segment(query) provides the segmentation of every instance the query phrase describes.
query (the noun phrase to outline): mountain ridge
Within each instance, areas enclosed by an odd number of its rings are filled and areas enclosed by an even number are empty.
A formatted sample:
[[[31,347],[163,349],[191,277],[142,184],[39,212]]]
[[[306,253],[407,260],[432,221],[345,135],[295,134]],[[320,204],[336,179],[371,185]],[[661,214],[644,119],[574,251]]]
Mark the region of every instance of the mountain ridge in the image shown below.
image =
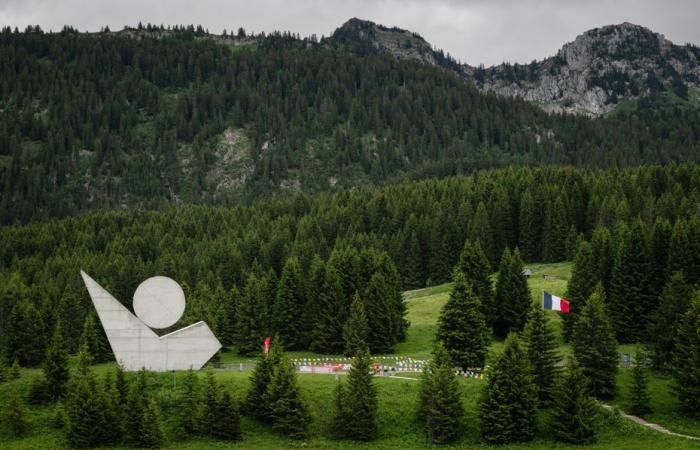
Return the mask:
[[[527,64],[503,63],[489,67],[475,66],[458,62],[441,50],[436,49],[418,34],[398,28],[388,28],[370,21],[353,18],[337,29],[326,41],[332,45],[347,45],[354,42],[354,49],[364,51],[373,50],[388,53],[399,59],[413,59],[452,71],[462,78],[472,81],[483,92],[490,92],[509,97],[517,97],[540,104],[546,111],[581,113],[594,116],[611,112],[622,98],[637,99],[649,93],[658,92],[666,84],[683,97],[687,98],[687,89],[700,87],[700,48],[693,45],[676,45],[662,35],[642,26],[626,22],[587,30],[570,42],[565,43],[555,55]]]

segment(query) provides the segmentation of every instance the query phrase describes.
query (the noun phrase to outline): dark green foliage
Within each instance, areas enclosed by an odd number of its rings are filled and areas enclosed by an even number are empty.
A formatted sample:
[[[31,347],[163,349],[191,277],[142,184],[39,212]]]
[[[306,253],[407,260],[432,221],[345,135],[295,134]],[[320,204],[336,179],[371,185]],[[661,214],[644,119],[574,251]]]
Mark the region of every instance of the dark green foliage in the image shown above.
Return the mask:
[[[518,245],[523,254],[523,258],[527,261],[532,261],[539,260],[542,226],[542,217],[540,209],[538,205],[530,192],[526,191],[522,196],[520,202],[519,229],[519,240]]]
[[[268,313],[270,305],[265,294],[265,284],[262,279],[252,272],[248,277],[245,286],[244,292],[240,300],[237,313],[237,333],[236,340],[239,353],[246,355],[256,352],[260,347],[269,330],[267,324]]]
[[[524,332],[524,344],[527,356],[532,372],[533,380],[537,386],[540,402],[548,402],[552,397],[552,390],[559,372],[557,366],[560,358],[557,352],[557,340],[548,320],[545,312],[540,304],[533,304]]]
[[[674,353],[674,362],[673,371],[676,382],[676,391],[682,408],[687,414],[695,416],[700,415],[700,291],[696,291],[688,310],[682,319],[678,332],[678,338]]]
[[[340,353],[344,350],[343,331],[343,320],[347,313],[342,296],[341,280],[334,267],[325,264],[318,254],[311,263],[309,282],[310,290],[307,314],[308,319],[307,324],[311,327],[310,338],[310,350],[320,353]]]
[[[66,416],[65,407],[63,403],[59,400],[54,407],[54,411],[50,421],[50,426],[55,429],[61,429],[65,427],[67,420]]]
[[[490,334],[483,315],[480,299],[473,291],[462,273],[457,270],[454,277],[454,284],[448,300],[440,313],[436,338],[445,348],[455,366],[461,367],[465,370],[469,368],[484,368]]]
[[[376,272],[370,279],[363,297],[366,312],[368,329],[367,338],[367,342],[370,352],[375,353],[388,353],[393,351],[393,347],[396,340],[393,322],[395,317],[393,313],[394,305],[393,293],[384,276],[380,272]]]
[[[355,292],[350,308],[348,319],[343,328],[343,337],[345,345],[345,354],[349,356],[354,356],[359,351],[367,347],[367,339],[369,332],[367,318],[365,311],[364,305],[357,292]]]
[[[503,253],[499,267],[499,271],[496,283],[495,296],[495,304],[498,305],[494,329],[495,334],[499,336],[505,336],[511,331],[521,332],[527,320],[527,316],[532,302],[529,288],[527,283],[527,279],[523,273],[524,266],[517,248],[512,254],[507,247]]]
[[[218,384],[215,379],[212,370],[207,370],[205,378],[206,378],[203,399],[202,412],[200,425],[198,427],[201,432],[211,435],[213,434],[213,429],[218,419],[218,406],[220,394],[220,389]]]
[[[651,362],[656,369],[669,369],[672,362],[675,346],[678,340],[678,330],[683,317],[687,310],[691,299],[692,288],[688,285],[682,272],[675,272],[670,276],[659,297],[659,306],[652,316],[650,321],[648,334],[649,338],[648,345],[651,351]]]
[[[270,413],[269,409],[270,405],[266,402],[266,393],[275,368],[279,363],[281,356],[281,349],[276,339],[273,339],[271,344],[269,354],[262,351],[250,378],[250,386],[244,404],[244,412],[249,415],[259,420],[267,421]]]
[[[600,283],[581,311],[573,330],[571,341],[574,355],[580,365],[587,380],[591,395],[603,399],[615,397],[617,366],[618,362],[617,345],[613,328],[606,311],[602,287]]]
[[[480,300],[484,317],[489,325],[493,322],[496,315],[496,306],[494,303],[494,297],[493,286],[491,278],[491,267],[487,257],[478,241],[474,242],[466,241],[459,258],[457,269],[463,273],[466,280]]]
[[[269,418],[272,423],[272,429],[281,434],[296,439],[301,439],[305,437],[311,420],[307,405],[298,386],[296,371],[287,358],[283,357],[276,366],[264,397],[265,403],[269,405]]]
[[[460,389],[453,365],[446,350],[441,344],[437,344],[434,357],[421,379],[419,403],[419,418],[425,424],[432,442],[438,444],[450,443],[458,439],[461,433],[464,410],[460,395]]]
[[[224,390],[220,398],[217,403],[216,419],[211,428],[212,435],[217,438],[230,441],[238,440],[241,438],[240,421],[240,417],[237,404],[228,390]]]
[[[629,394],[629,413],[638,416],[643,416],[651,412],[650,398],[647,386],[647,377],[645,371],[645,358],[638,348],[635,355],[635,361],[632,374],[632,383]]]
[[[220,303],[216,313],[215,324],[215,333],[217,337],[224,346],[227,346],[235,344],[236,334],[236,308],[240,295],[238,290],[235,286],[231,291],[229,295],[225,295]]]
[[[11,366],[8,370],[8,379],[13,380],[19,379],[21,375],[21,370],[20,372],[21,367],[17,358],[15,358]]]
[[[83,332],[80,339],[80,346],[87,346],[87,347],[95,363],[100,363],[108,361],[111,359],[111,351],[104,335],[101,324],[96,319],[94,313],[87,314],[83,328]]]
[[[643,341],[646,337],[646,330],[650,317],[656,306],[656,301],[651,291],[651,274],[652,266],[650,257],[648,233],[646,227],[640,220],[636,220],[628,233],[621,233],[620,240],[615,257],[608,300],[612,319],[618,340],[623,343],[638,342]]]
[[[277,290],[276,297],[272,311],[272,327],[279,336],[286,349],[293,350],[299,350],[307,347],[302,320],[302,314],[306,305],[305,289],[300,265],[297,258],[291,257],[285,263]]]
[[[180,394],[179,413],[180,417],[178,430],[185,436],[196,434],[199,430],[200,416],[200,409],[202,402],[199,386],[199,378],[197,374],[194,370],[190,369],[187,372],[180,386]]]
[[[30,405],[44,405],[55,399],[52,395],[52,390],[50,384],[44,376],[37,376],[32,379],[27,400]]]
[[[39,365],[43,360],[47,339],[44,328],[44,325],[34,305],[27,300],[20,300],[14,307],[6,321],[5,328],[5,335],[4,339],[5,343],[5,355],[8,360],[18,360],[19,364],[24,367],[30,367]]]
[[[607,228],[597,227],[593,232],[591,243],[594,261],[597,268],[597,276],[602,284],[605,292],[609,292],[611,283],[613,264],[613,257],[612,238],[610,232]]]
[[[103,389],[96,381],[89,367],[90,358],[87,354],[87,350],[84,346],[79,353],[79,370],[71,382],[71,386],[67,398],[66,408],[67,424],[65,432],[68,443],[73,447],[91,447],[108,443],[109,437],[114,436],[113,428],[116,424],[109,422],[106,413],[110,407]]]
[[[160,416],[160,411],[156,402],[151,398],[147,403],[144,410],[141,430],[139,439],[135,443],[136,447],[149,448],[158,448],[164,443],[164,433]]]
[[[57,323],[54,332],[53,336],[47,350],[45,359],[42,368],[48,387],[49,395],[52,400],[57,400],[65,394],[69,377],[68,364],[68,355],[64,343],[60,323]]]
[[[566,212],[562,199],[559,196],[555,201],[548,203],[545,209],[542,237],[542,257],[544,261],[554,262],[565,260],[567,255],[566,248],[566,241],[569,224],[567,223]]]
[[[334,410],[331,427],[333,435],[338,438],[362,441],[369,441],[374,439],[378,433],[377,422],[377,392],[372,380],[371,363],[369,354],[365,348],[360,350],[354,355],[351,368],[345,382],[337,386],[334,395]]]
[[[601,281],[598,274],[599,267],[590,244],[584,241],[580,244],[575,258],[571,276],[567,285],[567,298],[570,303],[570,307],[569,314],[563,315],[564,323],[564,336],[566,340],[570,339],[573,327],[581,311],[597,284]]]
[[[504,351],[496,360],[487,373],[487,381],[479,403],[479,412],[482,438],[489,444],[501,444],[528,441],[534,438],[537,410],[537,388],[532,378],[527,356],[515,334],[510,334],[506,341]]]
[[[22,437],[28,430],[29,426],[26,415],[27,415],[26,408],[19,393],[15,390],[10,393],[9,399],[3,408],[2,421],[5,427],[10,434],[15,437]]]
[[[568,358],[566,376],[557,383],[554,394],[553,411],[551,422],[552,431],[556,439],[563,442],[574,444],[589,444],[596,441],[596,425],[597,415],[596,406],[590,395],[587,384],[587,379],[573,356]]]

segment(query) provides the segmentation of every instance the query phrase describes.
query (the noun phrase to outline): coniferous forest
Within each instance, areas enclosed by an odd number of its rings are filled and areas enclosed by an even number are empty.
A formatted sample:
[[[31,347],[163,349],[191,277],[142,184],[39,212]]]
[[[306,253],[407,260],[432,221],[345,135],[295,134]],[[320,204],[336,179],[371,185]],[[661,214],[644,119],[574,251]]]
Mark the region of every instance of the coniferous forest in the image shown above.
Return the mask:
[[[597,117],[548,112],[533,103],[482,92],[470,81],[418,60],[392,58],[344,40],[302,38],[291,33],[253,34],[242,29],[217,35],[195,26],[139,26],[84,34],[68,26],[53,34],[33,25],[22,31],[5,26],[0,33],[0,407],[0,443],[79,448],[119,445],[151,449],[182,441],[196,449],[242,440],[255,449],[311,444],[324,448],[338,441],[381,442],[390,448],[422,448],[437,444],[521,444],[529,448],[598,443],[604,448],[685,447],[686,442],[632,425],[614,410],[621,409],[692,435],[700,428],[700,108],[665,104],[663,83],[651,75],[636,108]],[[183,317],[160,335],[204,320],[224,347],[201,373],[126,373],[114,356],[79,272],[83,270],[131,310],[136,286],[159,274],[179,282],[188,301]],[[298,359],[348,359],[342,378],[300,373]],[[413,376],[381,377],[379,358],[425,359]],[[554,290],[569,302],[568,314],[546,311],[535,287]],[[440,52],[442,64],[458,64]],[[620,353],[635,356],[623,364]]]

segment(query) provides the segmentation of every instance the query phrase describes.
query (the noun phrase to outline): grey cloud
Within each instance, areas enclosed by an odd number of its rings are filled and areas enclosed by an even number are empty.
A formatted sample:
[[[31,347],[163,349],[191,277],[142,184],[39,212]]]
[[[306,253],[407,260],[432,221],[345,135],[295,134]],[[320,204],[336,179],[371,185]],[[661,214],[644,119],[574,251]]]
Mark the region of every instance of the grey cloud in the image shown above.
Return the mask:
[[[201,0],[197,1],[171,0],[150,1],[142,0],[105,1],[101,0],[0,0],[0,25],[24,27],[29,24],[39,24],[45,29],[59,30],[66,23],[83,30],[96,30],[107,24],[114,30],[140,21],[160,24],[201,24],[213,32],[243,27],[250,31],[288,30],[305,35],[328,35],[350,17],[357,17],[418,32],[428,41],[464,62],[489,65],[507,61],[524,63],[554,54],[561,46],[587,29],[626,21],[639,24],[661,33],[676,43],[700,43],[700,28],[696,25],[700,12],[700,2],[693,0],[671,0],[663,2],[642,0],[504,0],[500,1],[474,0],[381,0],[377,1],[301,0],[287,2],[280,0]]]

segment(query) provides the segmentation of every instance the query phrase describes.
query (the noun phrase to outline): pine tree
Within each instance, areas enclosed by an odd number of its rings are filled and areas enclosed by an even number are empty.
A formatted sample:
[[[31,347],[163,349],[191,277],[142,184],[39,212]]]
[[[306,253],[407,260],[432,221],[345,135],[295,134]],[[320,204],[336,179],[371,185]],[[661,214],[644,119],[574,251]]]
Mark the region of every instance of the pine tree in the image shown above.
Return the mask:
[[[23,436],[27,431],[29,427],[27,419],[26,408],[20,395],[16,390],[11,390],[8,402],[3,409],[2,419],[5,426],[12,436],[17,437]]]
[[[337,385],[334,397],[335,408],[332,421],[332,429],[334,437],[362,441],[369,441],[375,438],[377,434],[377,393],[372,381],[371,363],[369,354],[365,348],[358,351],[353,358],[351,367],[345,383]]]
[[[647,386],[647,379],[644,367],[644,358],[639,348],[638,348],[635,355],[635,362],[632,374],[632,383],[629,394],[630,396],[630,413],[637,416],[643,416],[651,412],[650,399]]]
[[[68,443],[73,447],[91,447],[106,443],[106,436],[110,436],[109,426],[106,422],[105,411],[107,407],[104,394],[97,383],[89,367],[90,359],[87,353],[87,348],[83,346],[79,354],[79,367],[78,372],[71,384],[71,388],[67,399],[66,410],[67,419],[66,436]]]
[[[496,360],[493,365],[487,373],[487,383],[480,400],[479,409],[482,437],[488,444],[499,444],[528,441],[534,438],[537,410],[537,388],[532,378],[530,369],[525,352],[521,347],[518,337],[514,334],[510,334],[506,340],[504,351]]]
[[[440,314],[436,339],[443,344],[453,363],[465,370],[469,368],[484,368],[489,340],[489,333],[483,315],[480,300],[474,293],[461,272],[455,272],[455,277],[454,285],[449,298]]]
[[[62,397],[65,393],[69,377],[68,362],[68,355],[64,343],[60,323],[56,324],[52,339],[48,348],[42,369],[47,382],[48,392],[51,399],[55,401]]]
[[[495,292],[495,304],[499,305],[494,326],[494,333],[499,336],[505,336],[511,331],[521,331],[525,325],[532,301],[526,277],[523,273],[523,264],[517,248],[512,254],[507,247],[503,253],[500,263]]]
[[[141,428],[141,433],[138,440],[135,444],[139,447],[148,448],[158,448],[164,443],[164,433],[160,417],[160,411],[154,399],[149,399],[146,404],[143,414],[143,418]]]
[[[349,356],[353,356],[361,349],[367,347],[367,339],[369,331],[365,309],[358,292],[355,292],[350,308],[348,319],[343,328],[343,337],[345,345],[345,354]]]
[[[542,240],[542,257],[544,261],[552,262],[563,261],[566,257],[566,239],[569,226],[566,216],[566,211],[561,197],[559,197],[553,202],[549,202],[545,210]]]
[[[567,374],[557,385],[554,393],[553,414],[551,425],[555,438],[563,442],[574,444],[588,444],[594,442],[596,438],[596,407],[587,387],[587,379],[574,357],[568,357]]]
[[[268,315],[269,305],[266,299],[266,283],[253,273],[250,273],[245,286],[244,292],[240,299],[240,303],[237,310],[236,341],[239,353],[245,355],[252,354],[258,350],[265,337],[268,330]]]
[[[418,399],[417,412],[416,416],[418,421],[427,426],[427,415],[430,408],[433,397],[433,376],[437,367],[445,365],[453,368],[454,366],[443,344],[438,341],[435,345],[432,359],[424,367],[421,375]]]
[[[570,339],[574,324],[576,321],[581,310],[592,293],[595,287],[600,280],[598,274],[598,269],[591,245],[583,240],[580,244],[574,260],[574,264],[571,276],[567,286],[567,298],[570,303],[570,307],[569,314],[563,315],[564,321],[564,336],[567,341]]]
[[[300,265],[297,258],[291,257],[285,263],[277,290],[276,297],[272,310],[272,320],[273,328],[279,335],[285,348],[292,350],[302,350],[305,346],[303,328],[301,320],[306,303],[305,293]]]
[[[258,420],[267,421],[269,416],[269,404],[267,404],[265,394],[267,390],[275,368],[279,363],[281,356],[281,349],[276,339],[273,339],[271,344],[269,353],[262,352],[250,377],[250,386],[244,404],[244,412]]]
[[[524,343],[527,355],[532,371],[533,379],[538,389],[538,396],[541,402],[548,402],[552,397],[552,388],[555,384],[558,373],[557,364],[559,360],[555,335],[548,323],[548,320],[542,306],[538,304],[533,304],[530,314],[529,319],[524,331]]]
[[[591,246],[596,268],[597,266],[597,277],[603,285],[604,292],[610,292],[610,287],[612,275],[613,261],[612,245],[610,231],[606,228],[598,227],[593,232],[591,240]]]
[[[100,363],[108,361],[110,358],[110,351],[102,336],[103,332],[101,326],[92,312],[86,318],[83,328],[83,332],[80,339],[80,346],[86,346],[95,363]]]
[[[682,409],[690,415],[696,416],[700,415],[700,291],[696,291],[689,308],[682,320],[678,330],[678,337],[676,346],[674,350],[674,365],[673,370],[676,383],[676,390]]]
[[[199,378],[197,374],[193,369],[187,371],[180,388],[180,416],[179,429],[183,435],[195,435],[199,430],[201,396],[199,390]]]
[[[497,260],[497,249],[493,239],[493,234],[491,228],[490,221],[486,205],[482,202],[480,202],[477,207],[471,222],[469,232],[469,240],[476,242],[476,241],[480,242],[481,247],[492,263]]]
[[[235,325],[236,323],[236,306],[238,303],[240,296],[239,292],[235,286],[231,291],[229,295],[224,295],[223,300],[217,309],[216,316],[215,327],[216,335],[224,346],[235,345],[236,331]]]
[[[633,225],[629,233],[622,234],[614,262],[609,299],[611,317],[618,340],[622,343],[639,342],[645,340],[649,318],[656,306],[655,300],[651,294],[650,278],[652,266],[651,264],[646,226],[638,219]]]
[[[525,191],[521,197],[519,221],[519,247],[523,253],[523,258],[527,261],[535,261],[539,260],[540,254],[541,230],[541,214],[533,197],[529,191]]]
[[[212,371],[208,370],[206,373],[206,377],[203,400],[203,411],[201,417],[201,421],[198,429],[204,433],[209,435],[213,435],[213,430],[218,418],[218,405],[220,394],[219,386],[215,379]]]
[[[224,390],[220,398],[217,403],[216,419],[211,428],[212,435],[217,438],[230,441],[238,440],[241,438],[240,421],[240,417],[237,404],[228,390]]]
[[[343,299],[341,281],[335,268],[330,265],[326,265],[318,255],[311,263],[309,282],[311,292],[308,304],[307,317],[309,316],[308,325],[311,329],[310,334],[310,350],[319,353],[342,353],[344,349],[343,332],[344,320],[347,316],[347,307]]]
[[[618,356],[614,330],[607,315],[604,303],[604,295],[600,283],[581,311],[573,331],[571,341],[574,355],[587,379],[591,395],[603,399],[615,397]]]
[[[422,396],[419,416],[425,421],[431,441],[437,444],[441,444],[453,442],[459,438],[462,426],[461,422],[464,414],[464,409],[461,401],[460,390],[456,375],[448,354],[442,345],[438,344],[435,351],[436,355],[433,362],[433,366],[427,377],[422,380],[421,388]]]
[[[678,338],[678,329],[683,317],[687,310],[690,302],[689,293],[693,290],[686,281],[683,272],[675,272],[669,278],[660,295],[658,308],[651,317],[648,334],[649,338],[648,346],[651,352],[651,360],[654,367],[658,369],[668,369],[673,359],[673,354]]]
[[[469,285],[471,285],[474,292],[480,299],[483,313],[488,325],[491,326],[495,318],[496,310],[494,300],[493,284],[491,278],[491,268],[490,263],[479,242],[474,242],[466,241],[461,252],[457,269],[463,273]]]
[[[288,359],[283,357],[275,369],[264,398],[270,409],[270,416],[273,430],[279,433],[295,439],[304,438],[311,420],[307,404],[303,398],[298,385],[296,372]]]
[[[144,419],[149,401],[149,396],[147,388],[146,371],[143,369],[137,373],[136,381],[130,390],[127,402],[125,423],[126,427],[128,441],[134,446],[140,446],[143,438],[146,433]]]
[[[389,353],[393,351],[393,347],[396,341],[394,333],[393,321],[394,317],[393,312],[393,298],[390,287],[381,272],[375,272],[370,279],[364,294],[364,303],[366,306],[367,326],[368,324],[367,344],[371,352],[376,353]]]

